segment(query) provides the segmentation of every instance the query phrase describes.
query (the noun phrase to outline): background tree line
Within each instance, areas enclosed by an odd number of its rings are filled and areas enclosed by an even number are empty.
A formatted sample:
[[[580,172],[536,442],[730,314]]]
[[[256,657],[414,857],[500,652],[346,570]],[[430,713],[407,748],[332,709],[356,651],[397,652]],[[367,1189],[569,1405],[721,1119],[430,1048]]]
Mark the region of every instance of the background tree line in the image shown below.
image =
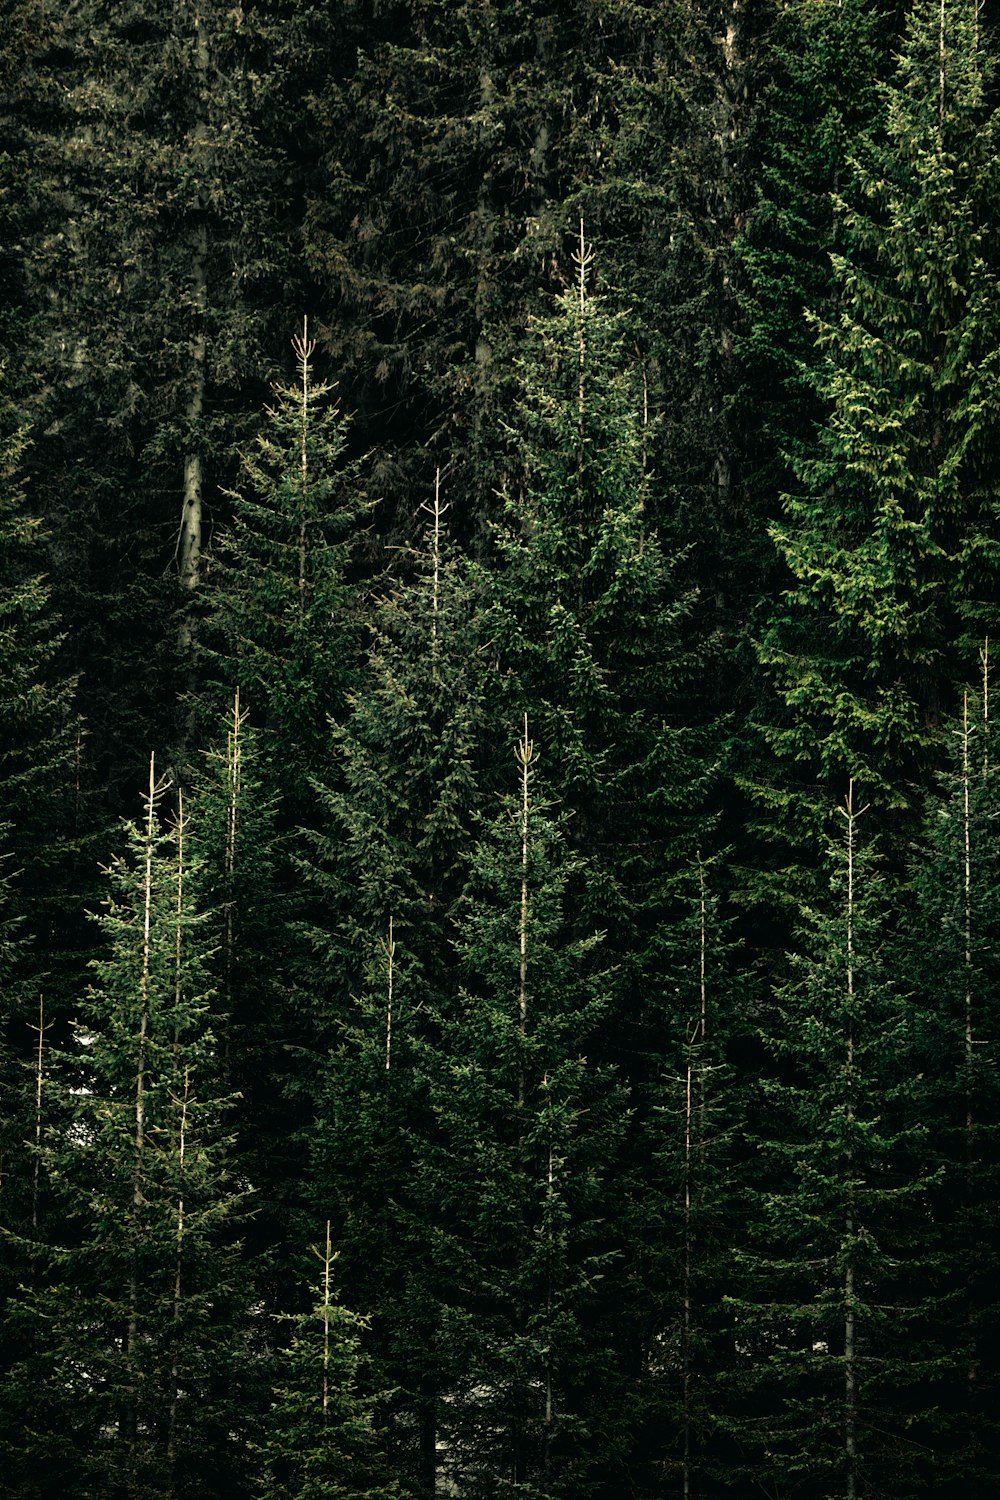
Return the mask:
[[[22,1500],[224,1496],[565,1500],[992,1496],[998,1483],[998,784],[992,659],[1000,564],[1000,148],[994,20],[976,0],[719,0],[552,0],[94,4],[4,0],[0,76],[0,569],[0,1493]]]

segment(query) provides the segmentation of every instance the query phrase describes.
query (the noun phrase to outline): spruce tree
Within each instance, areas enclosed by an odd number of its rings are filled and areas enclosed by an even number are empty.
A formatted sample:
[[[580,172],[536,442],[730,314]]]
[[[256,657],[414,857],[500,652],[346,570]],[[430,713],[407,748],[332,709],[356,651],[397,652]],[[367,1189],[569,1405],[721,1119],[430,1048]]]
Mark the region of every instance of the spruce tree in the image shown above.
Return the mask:
[[[331,1204],[346,1298],[373,1314],[372,1359],[378,1386],[395,1391],[385,1414],[403,1471],[422,1493],[433,1493],[441,1399],[449,1384],[450,1355],[440,1313],[454,1268],[428,1159],[434,1132],[428,1097],[429,1080],[441,1066],[442,1028],[458,1004],[453,945],[473,848],[484,726],[482,614],[464,562],[449,543],[439,474],[430,500],[424,544],[403,557],[402,575],[374,613],[368,659],[342,722],[332,727],[333,766],[318,791],[324,812],[305,865],[316,901],[309,934],[318,960],[311,969],[315,1053],[299,1084],[302,1106],[320,1114],[309,1130],[314,1195]]]
[[[737,1335],[732,1314],[723,1301],[732,1288],[732,1238],[745,1208],[744,1083],[730,1059],[737,1045],[745,1051],[747,1001],[757,1000],[732,933],[732,919],[718,893],[729,883],[723,859],[706,862],[699,851],[686,873],[687,912],[670,933],[655,976],[656,1030],[650,1033],[650,1079],[636,1100],[635,1139],[625,1180],[629,1273],[640,1286],[633,1314],[644,1338],[633,1398],[638,1415],[633,1471],[641,1494],[666,1491],[687,1496],[728,1493],[739,1455],[728,1431],[731,1401],[728,1379]]]
[[[878,139],[857,154],[839,200],[842,250],[834,257],[837,309],[816,327],[821,357],[815,381],[826,410],[812,451],[792,456],[796,483],[772,532],[789,580],[760,637],[759,657],[775,685],[779,707],[764,733],[788,776],[780,799],[786,820],[817,833],[823,792],[853,773],[886,813],[905,811],[913,799],[909,785],[933,764],[940,716],[952,706],[958,665],[995,601],[996,463],[996,331],[1000,323],[1000,283],[989,240],[996,169],[997,116],[988,96],[988,53],[972,7],[918,3],[909,18],[895,75],[884,91],[884,123]]]
[[[997,782],[989,712],[988,649],[984,647],[981,691],[964,693],[960,721],[950,726],[950,763],[930,799],[911,877],[916,894],[912,931],[906,931],[899,964],[914,975],[922,1020],[922,1049],[927,1088],[929,1149],[940,1173],[932,1202],[936,1245],[943,1271],[935,1300],[933,1324],[951,1366],[941,1402],[947,1421],[938,1469],[942,1494],[988,1495],[1000,1471],[994,1394],[998,1381],[996,1288],[998,1271],[992,1220],[997,1195],[996,1146],[1000,1107],[993,1057],[998,960],[992,918],[999,875],[996,856]]]
[[[694,598],[682,581],[678,559],[644,515],[650,488],[641,379],[627,359],[621,320],[588,285],[594,262],[580,226],[575,285],[564,290],[551,316],[539,320],[518,368],[521,391],[515,429],[524,467],[524,485],[506,495],[505,520],[494,529],[495,554],[487,584],[498,672],[493,709],[502,724],[530,712],[551,792],[574,818],[569,833],[575,847],[594,859],[581,892],[583,921],[607,926],[612,953],[626,965],[638,962],[665,897],[663,844],[694,828],[708,772],[703,762],[707,745],[683,719],[679,700],[694,661],[687,624]]]
[[[38,1255],[52,1227],[53,1206],[38,1149],[53,1042],[64,1040],[80,935],[75,903],[80,898],[83,813],[79,764],[82,727],[74,707],[73,684],[61,670],[59,633],[43,563],[45,539],[39,521],[27,510],[21,466],[25,435],[11,428],[11,412],[3,409],[0,443],[0,970],[3,976],[0,1003],[0,1225],[6,1240],[0,1275],[0,1370],[6,1371],[25,1351],[17,1316],[18,1287],[38,1274]]]
[[[278,332],[301,301],[292,249],[287,127],[296,110],[289,43],[302,34],[280,0],[243,10],[218,3],[101,6],[82,0],[69,6],[34,0],[29,27],[17,28],[19,65],[0,101],[2,126],[14,158],[29,163],[11,255],[31,335],[7,350],[40,440],[30,467],[40,512],[58,540],[51,553],[57,604],[70,632],[66,647],[71,670],[80,673],[81,702],[91,728],[92,754],[116,815],[125,806],[150,742],[182,750],[189,726],[176,697],[192,688],[204,555],[220,512],[218,487],[234,482],[237,444],[247,440],[269,379],[277,370]]]
[[[58,1111],[46,1117],[44,1166],[63,1213],[60,1243],[49,1251],[44,1276],[26,1293],[18,1315],[29,1334],[27,1351],[9,1378],[10,1401],[20,1420],[19,1437],[9,1454],[16,1493],[91,1497],[229,1494],[243,1467],[239,1441],[240,1299],[233,1232],[240,1197],[229,1175],[228,1105],[220,1081],[201,915],[192,907],[192,861],[182,805],[171,828],[161,831],[159,813],[166,786],[156,780],[152,758],[142,823],[126,825],[127,852],[109,867],[110,890],[100,922],[107,949],[94,963],[94,985],[80,1012],[77,1053],[62,1058],[63,1097]]]
[[[309,780],[326,762],[328,717],[342,714],[344,697],[361,650],[356,571],[360,556],[359,534],[368,508],[361,484],[359,464],[347,454],[348,421],[332,399],[334,386],[314,380],[312,362],[316,347],[304,322],[302,335],[292,340],[298,366],[298,381],[276,384],[262,433],[244,455],[241,486],[232,496],[233,520],[220,539],[210,598],[213,672],[232,691],[236,687],[261,734],[261,753],[267,757],[283,821],[293,826],[307,819],[312,803]]]
[[[274,1399],[268,1419],[259,1492],[269,1500],[388,1500],[399,1494],[372,1423],[376,1397],[364,1396],[359,1388],[362,1364],[361,1345],[368,1323],[338,1303],[332,1277],[335,1259],[327,1220],[325,1248],[315,1252],[321,1263],[317,1303],[309,1312],[295,1317],[292,1340],[279,1356]]]
[[[804,912],[788,981],[778,987],[761,1032],[774,1062],[760,1082],[748,1131],[757,1148],[746,1241],[737,1246],[737,1279],[727,1298],[736,1326],[735,1346],[744,1396],[735,1424],[749,1457],[744,1483],[785,1485],[791,1495],[823,1493],[914,1496],[935,1483],[933,1454],[941,1438],[940,1398],[948,1366],[929,1319],[942,1266],[926,1228],[935,1163],[928,1149],[926,1090],[919,1071],[920,1031],[905,981],[889,964],[889,891],[862,831],[867,809],[858,806],[852,782],[842,813],[842,838],[827,845],[828,896]]]
[[[453,1245],[459,1295],[450,1289],[444,1314],[452,1338],[464,1352],[458,1388],[449,1393],[443,1436],[449,1481],[462,1496],[567,1496],[593,1493],[623,1473],[629,1435],[612,1324],[621,1304],[615,1286],[621,1256],[616,1183],[626,1129],[626,1094],[613,1069],[592,1054],[612,994],[600,932],[580,933],[570,909],[571,876],[581,860],[570,849],[565,823],[539,785],[539,759],[527,719],[516,747],[518,787],[482,827],[457,941],[464,982],[462,1009],[444,1030],[441,1060],[431,1080],[438,1129],[435,1183]]]

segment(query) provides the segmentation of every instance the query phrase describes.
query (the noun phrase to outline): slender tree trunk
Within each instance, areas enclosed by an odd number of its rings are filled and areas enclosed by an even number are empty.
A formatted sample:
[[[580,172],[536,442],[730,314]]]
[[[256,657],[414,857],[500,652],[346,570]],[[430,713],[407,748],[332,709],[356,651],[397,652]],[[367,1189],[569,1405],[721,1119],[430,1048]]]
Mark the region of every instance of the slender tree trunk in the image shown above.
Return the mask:
[[[844,1278],[844,1419],[845,1481],[846,1500],[855,1500],[857,1493],[857,1442],[856,1419],[857,1392],[856,1337],[856,1273],[854,1245],[856,1232],[854,1190],[853,1131],[854,1113],[855,1023],[854,895],[856,822],[859,815],[854,806],[854,784],[852,778],[846,802],[848,882],[846,916],[846,973],[847,1007],[845,1075],[847,1142],[846,1165],[846,1207],[844,1229],[847,1254]]]
[[[241,708],[240,690],[238,686],[234,693],[232,729],[227,733],[226,796],[226,819],[223,875],[224,879],[223,968],[224,1003],[221,1023],[223,1030],[222,1051],[224,1076],[229,1077],[232,1026],[234,1010],[236,879],[241,790],[242,730],[246,717]]]
[[[324,1431],[328,1425],[330,1398],[329,1380],[330,1362],[330,1302],[332,1253],[331,1246],[331,1222],[328,1218],[326,1222],[325,1250],[323,1260],[323,1354],[322,1377],[322,1423]]]
[[[307,498],[309,483],[308,448],[310,381],[310,362],[315,349],[315,342],[308,338],[308,318],[303,318],[303,334],[293,339],[293,348],[300,365],[301,394],[300,413],[299,502],[301,507],[298,540],[298,585],[300,614],[305,612],[307,594],[307,519],[308,511]]]
[[[208,306],[208,232],[203,216],[206,206],[200,189],[195,196],[194,212],[198,216],[191,235],[190,281],[194,328],[191,344],[186,415],[188,426],[188,450],[184,458],[182,507],[178,543],[178,577],[184,600],[179,636],[181,655],[189,664],[195,640],[194,599],[200,584],[203,546],[203,464],[198,431],[205,407],[207,342],[206,321]],[[199,108],[203,110],[210,61],[208,32],[201,14],[195,15],[194,84],[199,100]],[[207,124],[201,118],[193,131],[197,143],[207,143]]]
[[[528,1012],[528,991],[527,987],[528,963],[529,888],[528,883],[530,768],[534,752],[528,736],[528,718],[525,712],[523,740],[518,744],[515,754],[521,767],[522,795],[520,832],[521,838],[521,882],[519,924],[519,966],[518,1021],[520,1038],[522,1043],[518,1082],[518,1108],[524,1109],[526,1082],[523,1059],[523,1045],[527,1034]]]
[[[44,1074],[43,1067],[43,1057],[44,1035],[46,1028],[44,1018],[44,996],[40,995],[39,1000],[38,1041],[36,1056],[35,1124],[35,1157],[33,1167],[32,1194],[32,1228],[37,1231],[40,1187],[43,1087]]]
[[[185,1220],[184,1191],[185,1183],[187,1116],[189,1100],[189,1069],[185,1068],[180,1107],[181,1111],[178,1140],[178,1173],[179,1185],[175,1227],[175,1262],[173,1294],[171,1379],[168,1418],[166,1500],[173,1500],[175,1492],[179,1394],[180,1390],[180,1360]]]
[[[137,1259],[143,1191],[143,1166],[146,1124],[145,1087],[147,1038],[149,1017],[152,881],[152,861],[157,789],[155,773],[155,756],[151,754],[146,814],[142,963],[140,983],[140,1006],[135,1085],[131,1251],[132,1262],[129,1286],[129,1307],[126,1337],[126,1364],[130,1391],[123,1411],[122,1434],[127,1444],[134,1445],[137,1429],[135,1374],[138,1341],[139,1285]]]
[[[394,961],[395,945],[393,933],[393,917],[389,918],[389,933],[386,947],[387,959],[387,1003],[386,1026],[385,1061],[386,1074],[390,1072],[393,1016],[394,984]]]

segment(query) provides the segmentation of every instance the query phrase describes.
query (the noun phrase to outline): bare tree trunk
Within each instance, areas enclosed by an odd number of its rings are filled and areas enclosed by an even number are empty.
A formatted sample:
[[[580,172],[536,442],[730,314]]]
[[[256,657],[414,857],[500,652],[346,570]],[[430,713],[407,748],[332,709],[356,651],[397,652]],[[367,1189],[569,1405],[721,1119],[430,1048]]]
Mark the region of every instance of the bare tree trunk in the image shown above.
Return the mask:
[[[208,231],[202,216],[204,210],[203,195],[199,190],[195,197],[195,212],[199,217],[193,229],[191,240],[191,303],[194,315],[194,331],[191,344],[186,415],[188,426],[188,451],[184,457],[182,506],[177,551],[178,578],[185,599],[179,632],[179,644],[183,658],[190,659],[195,637],[194,598],[200,584],[203,543],[203,467],[198,429],[205,407],[207,338],[205,323],[208,306]],[[200,101],[204,99],[210,62],[208,32],[201,14],[196,14],[194,59],[196,92]],[[202,119],[194,128],[195,142],[207,141],[207,126]]]

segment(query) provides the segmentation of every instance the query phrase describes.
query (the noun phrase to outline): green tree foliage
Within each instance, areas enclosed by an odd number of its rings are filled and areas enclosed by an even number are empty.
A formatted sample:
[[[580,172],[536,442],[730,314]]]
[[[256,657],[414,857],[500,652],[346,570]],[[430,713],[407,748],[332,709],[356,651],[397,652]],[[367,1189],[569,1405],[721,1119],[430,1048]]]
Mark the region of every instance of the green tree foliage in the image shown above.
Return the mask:
[[[293,978],[298,945],[293,941],[288,886],[288,833],[278,833],[273,768],[262,756],[260,732],[252,727],[238,691],[192,784],[194,815],[191,838],[199,859],[199,898],[205,908],[206,944],[216,998],[214,1012],[220,1071],[233,1098],[230,1120],[241,1170],[254,1189],[254,1210],[243,1231],[243,1254],[259,1296],[270,1311],[282,1310],[291,1257],[290,1220],[302,1194],[303,1158],[297,1116],[290,1097],[301,1050],[312,1033],[307,1020],[309,1011]]]
[[[941,1403],[951,1419],[950,1440],[938,1466],[943,1494],[985,1495],[990,1488],[996,1442],[995,1403],[998,1375],[996,1286],[999,1272],[992,1223],[997,1194],[996,1145],[1000,1116],[996,1063],[998,955],[992,918],[1000,874],[996,855],[997,777],[990,722],[988,656],[984,649],[982,692],[964,695],[961,721],[951,727],[951,764],[928,803],[925,830],[916,851],[914,927],[905,961],[915,974],[922,1017],[923,1066],[928,1077],[928,1135],[940,1176],[933,1204],[938,1252],[946,1275],[936,1294],[934,1313],[941,1346],[951,1356],[950,1381]]]
[[[248,4],[5,0],[0,23],[0,341],[7,368],[0,478],[0,1492],[16,1500],[404,1494],[465,1500],[819,1500],[990,1500],[998,1486],[996,799],[987,679],[960,711],[968,665],[997,608],[999,262],[996,31],[977,0],[549,0],[248,0]],[[129,832],[97,924],[84,922],[94,783],[115,812],[155,743],[177,767]],[[302,1250],[330,1220],[317,1305]],[[828,826],[852,776],[845,845]],[[308,306],[289,379],[280,346]]]
[[[356,570],[360,555],[359,533],[368,508],[361,486],[359,464],[346,456],[348,420],[331,400],[333,386],[313,381],[311,364],[315,348],[305,328],[293,342],[299,369],[298,383],[276,384],[263,431],[244,456],[241,488],[232,495],[234,518],[218,543],[219,560],[211,591],[212,658],[230,692],[237,687],[261,735],[261,745],[286,824],[303,821],[312,804],[308,779],[326,763],[328,717],[342,715],[345,692],[360,654],[360,624]]]
[[[525,476],[524,487],[507,494],[504,521],[494,530],[495,560],[486,579],[500,676],[493,709],[503,724],[530,712],[553,794],[573,817],[570,835],[576,848],[602,859],[588,866],[583,920],[609,927],[613,953],[643,951],[636,927],[662,899],[660,840],[676,838],[678,824],[693,817],[705,779],[692,732],[671,722],[682,682],[693,666],[684,626],[693,602],[665,545],[644,514],[650,486],[645,463],[647,433],[641,383],[626,361],[621,320],[586,286],[592,258],[580,232],[576,284],[561,295],[551,316],[537,321],[534,340],[519,365],[517,429]]]
[[[387,1415],[403,1467],[425,1491],[434,1486],[439,1394],[447,1382],[448,1350],[442,1346],[440,1308],[452,1265],[428,1167],[432,1130],[427,1081],[439,1067],[443,1025],[458,1003],[454,951],[460,901],[473,855],[483,723],[483,675],[480,609],[464,563],[448,543],[440,482],[436,483],[424,545],[407,556],[405,573],[374,612],[369,657],[342,723],[333,727],[334,764],[321,791],[324,817],[312,837],[307,869],[315,896],[312,939],[321,961],[311,968],[316,1054],[298,1083],[303,1110],[319,1111],[308,1131],[314,1152],[314,1192],[333,1209],[342,1271],[354,1302],[375,1314],[371,1352],[379,1386],[395,1391]]]
[[[922,1456],[940,1444],[942,1416],[939,1404],[949,1363],[928,1327],[940,1266],[927,1231],[930,1188],[936,1165],[928,1148],[925,1091],[917,1068],[918,1034],[912,1002],[887,964],[886,889],[872,849],[858,832],[862,817],[852,784],[842,812],[843,838],[828,845],[829,896],[804,914],[789,981],[778,989],[762,1030],[774,1063],[751,1106],[757,1157],[750,1191],[748,1241],[739,1250],[739,1277],[727,1299],[736,1323],[736,1347],[746,1392],[738,1426],[751,1459],[746,1483],[785,1485],[790,1495],[824,1493],[914,1496],[930,1478]]]
[[[93,735],[93,753],[117,813],[151,742],[176,746],[186,726],[175,710],[177,689],[189,689],[202,556],[217,509],[216,486],[235,475],[234,444],[245,435],[276,360],[274,330],[300,301],[291,268],[282,132],[288,116],[286,38],[272,28],[274,7],[178,4],[100,6],[83,0],[68,6],[34,0],[17,71],[2,103],[14,151],[32,170],[26,175],[15,250],[21,306],[30,310],[30,336],[7,350],[20,384],[33,390],[32,417],[47,439],[32,470],[41,512],[57,539],[52,555],[59,610],[72,632],[68,647]]]
[[[703,252],[693,223],[681,242],[676,188],[690,176],[675,140],[698,134],[718,51],[713,23],[686,6],[639,0],[615,7],[591,0],[541,5],[465,0],[459,6],[403,2],[390,8],[368,6],[338,13],[330,43],[329,78],[316,103],[316,124],[326,145],[305,220],[306,255],[331,309],[323,331],[347,385],[366,443],[377,444],[376,481],[392,503],[392,517],[407,534],[413,488],[430,463],[450,464],[457,536],[465,543],[496,515],[496,493],[517,482],[518,458],[504,430],[519,388],[514,366],[533,314],[545,312],[548,291],[569,267],[566,227],[582,211],[606,250],[608,280],[629,290],[629,343],[646,349],[650,385],[693,405],[691,310],[703,288],[691,293],[691,258]],[[672,298],[666,339],[654,315]],[[671,340],[690,334],[681,362]]]
[[[40,1127],[40,1097],[53,1038],[64,1024],[78,928],[75,907],[80,899],[80,796],[78,761],[80,725],[73,702],[73,684],[60,674],[59,639],[41,553],[44,543],[39,521],[27,512],[20,466],[24,435],[9,430],[9,412],[2,413],[6,430],[0,440],[0,997],[0,1163],[0,1222],[7,1237],[0,1282],[0,1369],[19,1358],[20,1336],[12,1318],[18,1283],[30,1276],[35,1243],[44,1237],[51,1209],[37,1155],[32,1155]]]
[[[374,1398],[361,1394],[362,1342],[368,1323],[338,1303],[331,1279],[334,1262],[328,1220],[325,1251],[315,1251],[322,1264],[318,1303],[307,1313],[295,1317],[292,1341],[279,1357],[280,1367],[269,1418],[260,1493],[269,1500],[391,1500],[401,1492],[391,1477],[373,1425]]]
[[[760,155],[758,198],[736,245],[742,269],[742,316],[735,348],[742,378],[737,418],[744,433],[749,471],[745,480],[761,519],[775,519],[776,500],[792,479],[791,463],[824,413],[815,381],[815,338],[809,315],[831,323],[841,291],[829,257],[838,247],[838,200],[863,141],[870,137],[880,118],[878,83],[890,67],[886,47],[895,39],[884,15],[865,0],[818,4],[808,1],[781,8],[770,43],[772,75],[766,107],[755,120],[755,146]],[[760,535],[759,567],[771,566],[766,539]]]
[[[537,757],[527,722],[516,752],[520,785],[482,829],[457,944],[465,984],[461,1009],[443,1031],[444,1051],[431,1083],[438,1128],[435,1197],[442,1203],[444,1232],[453,1236],[457,1276],[444,1311],[446,1333],[461,1351],[458,1388],[449,1394],[443,1423],[444,1469],[460,1496],[587,1496],[620,1469],[628,1441],[612,1329],[617,1300],[610,1288],[618,1258],[615,1182],[626,1128],[625,1093],[612,1068],[588,1057],[611,995],[600,932],[578,936],[569,909],[570,878],[579,860],[570,850],[564,824],[537,785]]]
[[[719,890],[726,887],[724,861],[706,863],[699,852],[686,873],[686,911],[666,937],[650,1011],[648,1083],[637,1093],[633,1143],[625,1183],[623,1225],[630,1280],[639,1290],[632,1315],[641,1334],[633,1395],[638,1431],[633,1465],[638,1493],[725,1493],[739,1462],[727,1430],[731,1404],[727,1381],[734,1359],[734,1319],[724,1300],[732,1288],[732,1223],[744,1210],[744,1084],[729,1058],[746,1025],[740,1015],[753,995]]]
[[[62,1059],[63,1099],[46,1117],[44,1168],[61,1207],[61,1242],[47,1254],[44,1274],[25,1296],[17,1315],[29,1333],[27,1351],[8,1380],[8,1421],[15,1434],[7,1453],[17,1493],[82,1497],[229,1494],[242,1465],[234,1392],[239,1378],[241,1303],[233,1231],[240,1198],[229,1172],[228,1104],[220,1084],[202,916],[192,906],[193,871],[182,813],[162,832],[158,812],[166,787],[156,783],[152,760],[142,823],[126,825],[127,852],[109,868],[111,887],[100,921],[107,949],[94,963],[94,985],[81,1011],[77,1052]]]
[[[997,384],[994,377],[1000,289],[989,239],[996,166],[997,118],[985,91],[987,62],[972,8],[917,4],[909,18],[895,77],[885,92],[884,135],[856,157],[840,206],[843,250],[834,258],[839,306],[817,330],[821,357],[815,381],[828,410],[813,451],[794,460],[797,483],[772,534],[791,578],[762,635],[759,652],[784,707],[765,731],[776,754],[796,775],[785,808],[808,818],[816,779],[829,787],[853,772],[887,809],[906,807],[908,780],[925,771],[933,756],[938,716],[948,706],[960,656],[995,598]]]

